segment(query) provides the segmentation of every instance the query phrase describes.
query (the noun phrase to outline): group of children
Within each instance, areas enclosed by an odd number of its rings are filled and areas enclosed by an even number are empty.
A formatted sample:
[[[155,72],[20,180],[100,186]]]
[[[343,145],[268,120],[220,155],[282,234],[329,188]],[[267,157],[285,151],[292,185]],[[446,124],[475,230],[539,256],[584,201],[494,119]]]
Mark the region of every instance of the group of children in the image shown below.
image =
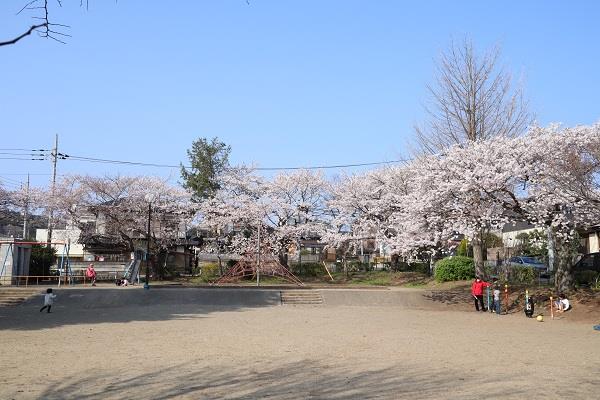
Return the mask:
[[[474,300],[476,311],[487,311],[484,306],[483,297],[483,289],[489,287],[493,287],[492,292],[492,296],[493,302],[488,306],[499,315],[501,312],[501,293],[500,286],[494,277],[493,284],[483,281],[480,277],[476,277],[474,283],[473,281],[471,290]],[[565,295],[561,293],[558,298],[554,303],[554,306],[557,312],[563,312],[569,310],[571,306],[569,301]],[[528,296],[526,302],[524,311],[527,317],[531,318],[534,314],[535,302],[532,296]]]

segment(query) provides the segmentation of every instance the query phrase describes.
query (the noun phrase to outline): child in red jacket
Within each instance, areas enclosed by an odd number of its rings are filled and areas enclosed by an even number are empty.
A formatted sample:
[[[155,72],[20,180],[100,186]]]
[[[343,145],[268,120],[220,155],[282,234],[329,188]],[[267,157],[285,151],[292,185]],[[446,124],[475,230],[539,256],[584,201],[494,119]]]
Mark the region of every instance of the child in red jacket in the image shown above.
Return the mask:
[[[491,286],[490,283],[483,281],[477,276],[472,284],[472,293],[474,300],[476,311],[486,311],[484,306],[483,299],[483,288]]]

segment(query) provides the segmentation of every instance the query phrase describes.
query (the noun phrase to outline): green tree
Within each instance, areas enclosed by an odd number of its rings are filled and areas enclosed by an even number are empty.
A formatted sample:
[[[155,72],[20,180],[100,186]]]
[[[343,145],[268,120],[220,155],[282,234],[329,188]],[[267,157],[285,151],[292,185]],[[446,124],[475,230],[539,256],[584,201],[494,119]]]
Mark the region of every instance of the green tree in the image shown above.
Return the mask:
[[[38,244],[32,245],[32,249],[30,261],[29,275],[45,276],[49,275],[51,265],[54,263],[56,255],[56,250],[53,248],[49,248],[44,245]]]
[[[458,256],[467,257],[469,252],[468,240],[465,238],[463,239],[462,239],[457,249],[457,251],[456,255]]]
[[[220,187],[220,179],[223,173],[229,166],[229,156],[231,147],[222,142],[217,137],[213,137],[210,141],[205,138],[200,138],[194,141],[191,148],[187,152],[188,157],[191,165],[188,167],[181,165],[181,176],[183,180],[183,186],[193,192],[194,200],[198,201],[202,199],[210,198]]]

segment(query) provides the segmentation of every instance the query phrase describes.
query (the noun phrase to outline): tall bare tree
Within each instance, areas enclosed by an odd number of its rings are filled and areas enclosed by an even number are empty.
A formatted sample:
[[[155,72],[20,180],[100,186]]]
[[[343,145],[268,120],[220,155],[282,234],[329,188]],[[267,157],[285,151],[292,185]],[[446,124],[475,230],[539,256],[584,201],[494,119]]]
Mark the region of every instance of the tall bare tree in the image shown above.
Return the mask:
[[[435,83],[427,86],[430,96],[430,100],[425,109],[429,117],[425,126],[415,128],[418,147],[421,153],[442,153],[452,145],[467,146],[472,142],[503,136],[512,137],[522,134],[533,119],[528,107],[528,102],[524,100],[522,88],[514,85],[511,75],[498,65],[500,49],[496,46],[478,55],[471,40],[466,39],[458,44],[453,42],[448,50],[442,53],[437,64]],[[483,237],[488,227],[482,226],[480,234],[475,234],[472,241],[476,269],[479,274],[483,271]]]
[[[430,118],[424,127],[415,127],[417,142],[421,151],[428,153],[438,153],[453,145],[467,146],[469,142],[500,136],[516,136],[524,132],[533,119],[528,109],[528,102],[524,100],[522,88],[513,84],[511,75],[497,65],[500,54],[500,47],[494,47],[479,55],[474,48],[471,41],[466,39],[459,44],[453,42],[448,50],[442,53],[437,64],[435,84],[426,86],[431,97],[429,104],[424,107]]]

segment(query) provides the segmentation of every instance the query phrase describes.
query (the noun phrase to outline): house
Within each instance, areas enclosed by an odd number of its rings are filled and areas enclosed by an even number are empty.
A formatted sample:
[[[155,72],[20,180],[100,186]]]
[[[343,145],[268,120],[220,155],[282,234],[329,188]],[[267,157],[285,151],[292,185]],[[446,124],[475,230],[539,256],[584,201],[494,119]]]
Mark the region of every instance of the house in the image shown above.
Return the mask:
[[[600,225],[596,225],[588,229],[580,232],[580,237],[582,241],[582,246],[585,251],[585,254],[600,252]]]
[[[68,257],[70,266],[75,274],[82,273],[90,262],[94,262],[96,271],[100,273],[105,272],[118,275],[123,272],[132,259],[146,259],[147,243],[145,232],[131,231],[126,233],[131,241],[126,241],[110,224],[105,214],[101,211],[80,214],[77,225],[72,221],[68,222],[62,229],[53,229],[52,241],[57,243],[51,245],[56,249],[58,258],[67,257],[66,247],[63,243],[68,243]],[[182,272],[188,270],[191,265],[191,257],[190,244],[186,238],[185,227],[180,224],[178,216],[163,215],[160,220],[151,220],[152,227],[156,227],[157,232],[163,231],[159,228],[169,224],[173,232],[178,232],[177,237],[170,241],[166,254],[161,252],[160,266],[172,272]],[[47,237],[47,229],[38,229],[36,233],[36,240],[45,242]]]
[[[510,248],[514,248],[519,246],[521,242],[518,236],[525,233],[530,233],[536,230],[545,234],[547,227],[535,226],[523,221],[518,221],[504,225],[502,232],[502,240],[505,247]],[[581,243],[580,251],[585,254],[600,252],[600,225],[596,225],[586,229],[579,230],[580,241]]]

